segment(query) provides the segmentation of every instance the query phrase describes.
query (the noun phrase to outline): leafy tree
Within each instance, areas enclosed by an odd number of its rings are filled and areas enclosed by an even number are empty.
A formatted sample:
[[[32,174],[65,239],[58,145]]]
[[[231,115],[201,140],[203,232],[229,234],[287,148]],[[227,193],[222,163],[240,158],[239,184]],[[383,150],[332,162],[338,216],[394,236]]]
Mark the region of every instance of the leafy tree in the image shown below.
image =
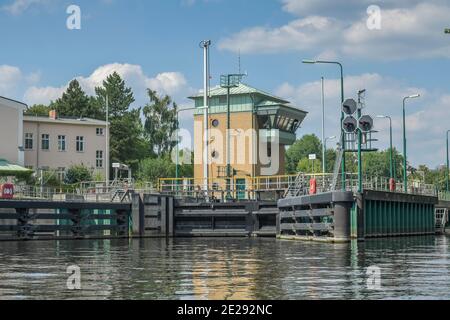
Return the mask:
[[[303,158],[305,159],[300,160],[297,166],[297,172],[308,173],[315,173],[317,174],[322,173],[322,162],[319,160],[312,161],[307,158]]]
[[[172,136],[176,129],[178,124],[177,121],[177,106],[168,95],[160,96],[154,91],[148,88],[147,92],[151,102],[142,109],[145,117],[145,123],[144,127],[146,136],[150,143],[150,150],[156,155],[164,155],[171,152],[176,143],[172,141]]]
[[[162,157],[154,158],[149,158],[142,160],[139,164],[138,175],[138,179],[142,181],[149,181],[155,184],[157,183],[159,178],[175,177],[175,165],[167,155]]]
[[[66,116],[77,117],[87,117],[97,119],[101,119],[101,111],[96,104],[94,104],[91,98],[87,96],[85,92],[82,89],[78,81],[76,79],[71,81],[67,89],[63,94],[62,97],[51,103],[50,108],[56,110],[58,114]]]
[[[125,81],[115,72],[108,76],[103,83],[102,87],[95,88],[96,96],[93,103],[96,105],[96,109],[101,110],[101,118],[106,119],[106,102],[108,99],[109,111],[110,133],[110,141],[111,147],[110,154],[111,162],[118,162],[126,164],[136,169],[139,161],[148,155],[148,146],[143,136],[143,129],[140,114],[142,109],[131,109],[131,104],[135,101],[131,87],[127,87]]]
[[[190,149],[186,148],[187,149],[180,150],[180,152],[179,159],[183,159],[190,158],[190,164],[180,164],[179,167],[179,175],[177,175],[181,178],[193,178],[194,176],[194,165],[193,167],[194,159],[194,154]]]
[[[76,184],[81,182],[90,181],[92,180],[92,176],[91,172],[88,168],[81,164],[82,165],[74,165],[69,168],[66,173],[65,179],[65,183],[68,184]]]
[[[142,135],[142,124],[140,118],[140,109],[135,109],[125,113],[120,117],[111,119],[110,133],[111,137],[110,141],[111,149],[110,148],[112,162],[116,162],[125,163],[135,169],[139,161],[139,160],[144,158],[148,153],[148,147]]]
[[[327,149],[326,152],[325,156],[326,160],[326,173],[333,173],[335,165],[337,154],[336,156],[336,151],[332,149]]]
[[[50,111],[51,111],[51,108],[48,106],[40,104],[34,105],[25,110],[24,114],[30,116],[48,116]]]
[[[307,158],[311,154],[317,154],[318,159],[322,160],[322,151],[321,143],[319,139],[316,135],[312,134],[313,135],[305,135],[300,139],[295,142],[286,152],[286,169],[289,174],[296,173],[298,164],[301,160]]]

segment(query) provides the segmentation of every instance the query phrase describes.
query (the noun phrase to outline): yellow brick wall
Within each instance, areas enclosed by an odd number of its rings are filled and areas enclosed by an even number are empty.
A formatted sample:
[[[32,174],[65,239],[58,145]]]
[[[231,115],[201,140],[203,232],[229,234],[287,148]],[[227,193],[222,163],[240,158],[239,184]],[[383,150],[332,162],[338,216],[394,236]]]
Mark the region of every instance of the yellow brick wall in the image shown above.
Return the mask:
[[[237,170],[237,177],[249,177],[261,175],[261,165],[260,161],[251,161],[252,153],[252,145],[255,146],[254,154],[258,159],[258,139],[251,134],[253,127],[258,130],[256,120],[253,124],[252,112],[243,112],[241,113],[232,113],[230,118],[231,120],[231,127],[233,131],[231,135],[231,165],[233,169]],[[210,179],[219,179],[218,172],[218,167],[226,167],[226,144],[227,114],[209,114],[209,139],[210,143],[209,150],[209,158],[212,163],[209,166],[209,173]],[[195,154],[194,177],[200,185],[203,178],[203,115],[198,115],[194,117],[194,156]],[[280,145],[279,150],[279,166],[278,171],[273,175],[281,175],[285,173],[285,146]],[[215,118],[219,121],[218,127],[212,127],[211,124]],[[214,150],[218,152],[218,158],[213,160],[211,155]]]

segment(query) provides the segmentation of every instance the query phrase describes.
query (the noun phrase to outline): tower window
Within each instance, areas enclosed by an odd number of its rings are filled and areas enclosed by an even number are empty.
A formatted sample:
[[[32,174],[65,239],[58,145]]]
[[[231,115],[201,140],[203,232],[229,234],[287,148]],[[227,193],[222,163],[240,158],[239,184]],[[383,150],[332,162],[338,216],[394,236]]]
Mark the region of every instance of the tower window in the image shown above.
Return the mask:
[[[213,127],[218,127],[220,123],[218,119],[213,119],[211,123]]]

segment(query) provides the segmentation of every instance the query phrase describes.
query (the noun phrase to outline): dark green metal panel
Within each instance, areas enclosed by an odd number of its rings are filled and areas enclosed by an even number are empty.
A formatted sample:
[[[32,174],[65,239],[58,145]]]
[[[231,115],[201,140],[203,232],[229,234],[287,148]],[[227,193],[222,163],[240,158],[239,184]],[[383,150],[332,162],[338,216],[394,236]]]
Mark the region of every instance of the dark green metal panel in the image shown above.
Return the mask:
[[[434,208],[434,204],[415,202],[364,199],[364,231],[365,237],[395,236],[404,235],[429,234],[434,233],[435,223]]]

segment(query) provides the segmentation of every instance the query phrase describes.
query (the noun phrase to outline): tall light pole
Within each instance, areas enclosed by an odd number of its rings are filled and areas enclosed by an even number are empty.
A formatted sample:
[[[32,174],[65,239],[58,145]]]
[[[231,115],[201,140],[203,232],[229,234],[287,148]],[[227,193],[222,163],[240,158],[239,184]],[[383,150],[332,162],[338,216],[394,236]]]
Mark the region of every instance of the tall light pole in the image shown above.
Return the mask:
[[[109,98],[110,97],[106,96],[106,133],[105,131],[106,137],[105,157],[106,173],[106,186],[109,187],[110,175],[110,147],[109,126]]]
[[[390,125],[390,178],[396,180],[396,175],[394,167],[393,154],[393,138],[392,123],[392,119],[390,116],[384,115],[379,115],[378,118],[385,119],[389,119]]]
[[[404,157],[403,166],[404,186],[404,192],[408,194],[408,187],[407,166],[407,149],[406,128],[406,113],[405,108],[407,99],[412,99],[419,98],[421,94],[414,94],[416,95],[411,95],[403,98],[403,149]]]
[[[322,161],[323,173],[324,175],[326,170],[325,163],[326,143],[325,136],[325,100],[324,95],[325,97],[324,86],[324,77],[321,77],[321,93],[322,113]]]
[[[203,144],[204,142],[203,151],[203,178],[204,176],[203,187],[206,198],[208,198],[209,180],[208,172],[209,148],[209,136],[208,129],[209,125],[208,116],[208,102],[209,80],[210,77],[209,72],[209,48],[211,44],[211,40],[205,40],[200,43],[200,47],[203,48],[204,58],[204,86],[203,90],[204,96],[203,110],[204,122],[203,126],[204,130]]]
[[[302,62],[306,64],[333,64],[338,65],[340,69],[341,81],[341,106],[344,102],[344,80],[343,67],[341,63],[336,61],[313,60],[303,60]],[[342,159],[342,188],[345,192],[346,186],[346,176],[345,153],[345,134],[343,128],[342,123],[344,119],[344,113],[345,112],[341,111],[341,117],[340,126],[342,139],[341,144],[342,142],[342,149],[344,153],[344,157]]]
[[[449,179],[450,171],[449,151],[449,135],[450,131],[449,129],[446,133],[446,143],[447,149],[446,147],[447,153],[447,159],[446,176],[446,189],[447,193],[450,192],[450,183]]]

